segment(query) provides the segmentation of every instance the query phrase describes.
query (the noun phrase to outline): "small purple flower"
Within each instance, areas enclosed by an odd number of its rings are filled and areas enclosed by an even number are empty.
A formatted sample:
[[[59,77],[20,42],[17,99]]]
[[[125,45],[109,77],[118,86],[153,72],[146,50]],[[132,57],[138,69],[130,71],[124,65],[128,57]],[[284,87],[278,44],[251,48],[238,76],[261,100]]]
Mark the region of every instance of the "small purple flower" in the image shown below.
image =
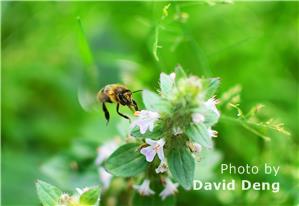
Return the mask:
[[[141,185],[132,185],[134,186],[132,187],[138,191],[140,195],[145,196],[149,196],[155,194],[155,192],[154,191],[150,189],[150,181],[147,179],[145,179]]]
[[[213,130],[210,128],[208,128],[208,133],[210,137],[217,137],[218,136],[218,132],[214,130]]]
[[[147,158],[145,159],[149,162],[152,162],[156,154],[157,154],[160,160],[163,161],[164,161],[164,154],[163,147],[165,143],[165,140],[163,138],[156,141],[148,138],[146,138],[146,142],[149,146],[146,147],[141,149],[140,152],[142,154]]]
[[[192,116],[192,120],[195,124],[199,124],[204,122],[205,118],[204,115],[200,114],[202,113],[197,112],[195,113],[193,113]]]
[[[218,102],[219,101],[214,98],[216,97],[211,97],[213,98],[207,99],[209,100],[204,103],[204,105],[208,108],[212,110],[214,112],[215,112],[218,117],[220,117],[220,113],[216,107],[216,105]]]
[[[99,165],[105,160],[117,149],[118,145],[118,139],[114,139],[114,140],[109,141],[97,148],[97,157],[95,161],[96,165]]]
[[[187,144],[187,145],[192,153],[198,153],[202,150],[202,146],[200,144],[191,142],[192,141],[188,141]]]
[[[98,170],[99,177],[101,181],[103,186],[103,190],[106,190],[110,185],[111,180],[113,176],[109,173],[102,167],[101,166]]]
[[[166,178],[166,184],[164,190],[158,195],[161,196],[162,200],[167,199],[165,198],[176,193],[177,192],[177,188],[179,184],[178,183],[174,183],[168,178]]]
[[[164,161],[166,160],[162,161],[161,161],[159,166],[157,166],[159,167],[155,169],[155,170],[157,174],[166,172],[168,169],[167,163]]]
[[[194,149],[193,153],[194,151],[194,153],[198,153],[202,150],[202,146],[201,145],[197,143],[193,143]]]
[[[136,126],[138,126],[140,129],[140,133],[143,134],[148,130],[151,132],[152,132],[154,127],[154,123],[158,120],[160,116],[159,113],[146,110],[143,110],[135,112],[135,115],[139,117],[135,120],[133,122],[131,125],[131,128],[133,128]]]

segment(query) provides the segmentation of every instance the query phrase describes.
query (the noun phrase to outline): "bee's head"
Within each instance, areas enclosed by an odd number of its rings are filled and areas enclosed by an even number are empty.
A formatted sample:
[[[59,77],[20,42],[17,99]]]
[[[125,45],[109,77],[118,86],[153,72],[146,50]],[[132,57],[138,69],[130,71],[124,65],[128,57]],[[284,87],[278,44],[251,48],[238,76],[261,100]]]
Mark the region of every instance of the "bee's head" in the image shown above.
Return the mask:
[[[128,101],[127,102],[126,104],[128,104],[132,102],[132,93],[129,89],[127,92],[126,90],[123,94],[124,99]]]
[[[130,109],[134,111],[138,111],[138,107],[136,103],[132,98],[132,93],[136,93],[134,92],[129,91],[131,90],[126,89],[119,93],[118,97],[119,101],[119,102],[121,105],[125,105],[129,107]]]
[[[129,105],[127,106],[131,105],[132,99],[132,92],[129,90],[125,90],[123,91],[118,94],[119,102],[122,105]]]

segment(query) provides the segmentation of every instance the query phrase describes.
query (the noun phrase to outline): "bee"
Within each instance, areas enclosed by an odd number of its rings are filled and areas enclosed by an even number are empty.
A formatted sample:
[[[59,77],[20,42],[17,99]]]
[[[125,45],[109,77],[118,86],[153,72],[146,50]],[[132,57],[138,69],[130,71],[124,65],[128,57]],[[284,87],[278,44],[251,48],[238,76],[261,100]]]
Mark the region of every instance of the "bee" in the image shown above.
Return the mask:
[[[133,112],[138,111],[138,107],[136,101],[132,99],[132,94],[136,92],[142,91],[143,90],[139,90],[132,92],[125,86],[120,84],[110,84],[108,85],[107,85],[103,88],[97,93],[97,99],[101,104],[102,102],[102,109],[105,115],[105,118],[108,124],[110,117],[110,115],[105,103],[116,103],[116,110],[119,115],[129,120],[130,120],[130,118],[124,114],[120,113],[119,109],[120,105],[124,106],[128,106]]]

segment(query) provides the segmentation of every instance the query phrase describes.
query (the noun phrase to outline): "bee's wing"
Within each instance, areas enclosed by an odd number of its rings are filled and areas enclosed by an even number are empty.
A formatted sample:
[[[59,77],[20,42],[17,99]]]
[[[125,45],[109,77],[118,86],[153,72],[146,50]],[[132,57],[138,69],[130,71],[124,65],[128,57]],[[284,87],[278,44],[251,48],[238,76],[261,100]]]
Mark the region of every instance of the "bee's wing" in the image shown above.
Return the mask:
[[[78,76],[78,83],[79,81],[77,95],[79,103],[84,110],[88,112],[93,112],[98,110],[99,106],[96,97],[97,91],[100,90],[100,86],[98,77],[99,75],[95,66],[85,66],[85,68],[83,68],[79,69]]]

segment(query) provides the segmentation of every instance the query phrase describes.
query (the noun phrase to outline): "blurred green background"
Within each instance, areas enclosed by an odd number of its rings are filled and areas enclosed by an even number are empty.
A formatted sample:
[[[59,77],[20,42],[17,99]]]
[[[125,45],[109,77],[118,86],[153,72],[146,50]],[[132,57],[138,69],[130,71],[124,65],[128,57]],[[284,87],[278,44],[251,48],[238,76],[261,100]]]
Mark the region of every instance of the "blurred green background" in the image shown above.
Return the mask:
[[[268,180],[281,182],[281,189],[280,193],[249,191],[219,192],[184,191],[180,189],[177,200],[177,205],[248,205],[252,204],[259,205],[294,205],[299,203],[298,194],[299,189],[298,104],[298,2],[236,2],[232,4],[219,4],[213,5],[202,2],[172,2],[166,18],[161,19],[163,8],[168,2],[2,2],[1,42],[2,58],[2,126],[2,205],[39,205],[34,184],[36,179],[46,180],[67,190],[90,183],[98,184],[96,172],[82,173],[88,169],[81,167],[77,168],[76,163],[87,164],[94,161],[97,146],[102,142],[118,135],[118,123],[120,119],[115,113],[113,105],[109,106],[112,116],[109,126],[105,125],[104,116],[101,111],[88,113],[83,110],[78,101],[77,92],[80,85],[80,71],[86,71],[86,60],[79,47],[78,40],[80,28],[76,19],[79,16],[92,52],[93,62],[100,71],[99,82],[95,90],[105,83],[122,81],[128,84],[132,90],[143,88],[158,89],[159,72],[171,72],[177,64],[181,64],[187,72],[201,76],[221,76],[221,86],[217,96],[239,83],[242,87],[241,106],[246,111],[257,103],[266,104],[265,113],[269,116],[283,121],[292,136],[287,136],[273,132],[269,134],[272,140],[268,143],[239,126],[223,120],[215,127],[219,132],[219,138],[215,141],[217,151],[216,160],[212,158],[207,160],[212,166],[204,171],[216,179],[230,178],[241,179],[245,176],[219,174],[219,163],[224,162],[240,165],[249,164],[262,166],[265,162],[281,167],[278,177],[261,175],[247,177],[257,181]],[[153,45],[156,39],[162,47],[157,50],[159,61],[154,58]],[[141,103],[140,95],[136,95],[137,101]],[[160,29],[156,34],[158,24]],[[96,170],[91,166],[90,171]]]

